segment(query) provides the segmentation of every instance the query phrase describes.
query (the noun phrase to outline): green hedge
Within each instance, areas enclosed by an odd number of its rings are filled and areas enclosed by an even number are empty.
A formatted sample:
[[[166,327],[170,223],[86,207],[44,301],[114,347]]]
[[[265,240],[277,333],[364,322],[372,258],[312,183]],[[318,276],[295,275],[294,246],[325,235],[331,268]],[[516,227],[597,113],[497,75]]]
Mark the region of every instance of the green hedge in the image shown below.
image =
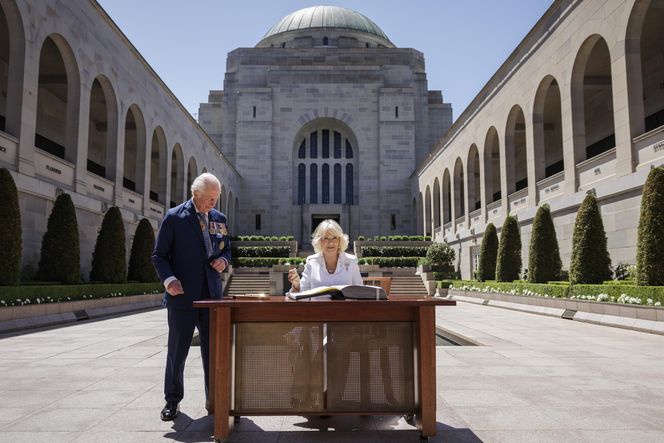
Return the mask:
[[[454,281],[454,287],[466,285],[478,287],[482,289],[486,287],[496,288],[503,292],[508,292],[512,289],[516,289],[520,294],[524,290],[528,290],[541,295],[548,295],[554,297],[561,298],[566,296],[568,285],[560,285],[536,283],[518,282],[504,282],[488,281],[484,282],[470,281],[459,280],[461,281]]]
[[[290,252],[290,246],[239,246],[237,247],[232,247],[232,257],[238,257],[236,258],[246,257],[244,258],[253,257],[265,258],[270,257],[288,257]]]
[[[11,173],[5,168],[0,168],[0,201],[0,246],[0,285],[12,285],[16,284],[20,281],[21,275],[22,235],[21,224],[21,217],[17,189]]]
[[[649,298],[656,302],[660,302],[664,304],[664,286],[641,286],[621,284],[562,284],[559,282],[550,282],[546,284],[541,284],[517,282],[512,283],[502,282],[488,282],[466,281],[461,280],[452,282],[456,288],[464,285],[477,287],[481,289],[488,287],[495,288],[503,292],[508,293],[514,288],[520,295],[525,290],[541,295],[546,295],[558,298],[567,298],[583,296],[596,296],[600,294],[607,294],[608,296],[617,298],[624,294],[631,297],[641,298],[644,303]]]
[[[282,236],[273,236],[251,235],[238,235],[240,236],[235,236],[231,238],[231,240],[244,241],[294,241],[294,235]]]
[[[378,265],[381,267],[414,267],[418,266],[418,262],[423,258],[419,257],[372,257],[364,258],[363,259],[367,264]]]
[[[30,304],[50,303],[88,299],[95,299],[136,295],[159,293],[164,291],[162,283],[128,283],[124,284],[94,284],[39,286],[0,286],[0,306],[12,306]]]
[[[428,246],[362,246],[362,256],[365,257],[426,257]]]
[[[431,241],[431,236],[424,236],[414,235],[410,236],[406,235],[376,236],[367,236],[359,235],[357,238],[358,241]]]
[[[305,259],[297,257],[280,258],[276,257],[234,257],[232,261],[233,267],[270,267],[277,264],[284,264],[288,263],[298,265],[304,263]]]

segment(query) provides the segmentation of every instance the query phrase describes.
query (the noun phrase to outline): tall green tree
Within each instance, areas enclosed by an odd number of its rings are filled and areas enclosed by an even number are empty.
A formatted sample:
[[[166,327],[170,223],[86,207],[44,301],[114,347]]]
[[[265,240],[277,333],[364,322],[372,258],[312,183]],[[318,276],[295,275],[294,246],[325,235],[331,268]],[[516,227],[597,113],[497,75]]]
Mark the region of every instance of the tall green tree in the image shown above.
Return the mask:
[[[155,241],[154,231],[148,219],[144,218],[139,221],[132,244],[129,263],[128,280],[143,282],[153,282],[157,281],[157,276],[151,260],[151,256]]]
[[[636,279],[638,285],[664,286],[664,167],[659,166],[651,170],[644,186],[642,198],[638,232],[637,255],[637,266]]]
[[[121,213],[118,207],[112,206],[107,211],[103,219],[93,254],[92,264],[92,268],[90,276],[90,281],[101,281],[107,283],[121,283],[126,282],[127,272],[125,238],[124,225]]]
[[[80,283],[80,251],[78,227],[75,209],[70,194],[62,193],[56,199],[47,223],[47,230],[42,240],[41,255],[37,277],[41,281],[54,281],[69,284]]]
[[[480,251],[477,277],[479,281],[494,280],[496,273],[496,264],[498,249],[498,239],[496,229],[492,222],[486,226],[483,236]]]
[[[549,205],[545,204],[538,208],[533,224],[529,249],[528,280],[534,283],[542,283],[559,279],[562,266],[556,233]]]
[[[500,241],[498,251],[496,269],[496,280],[503,282],[511,282],[519,279],[522,264],[521,255],[521,239],[517,219],[509,214],[506,218],[501,231]]]
[[[21,219],[16,185],[9,171],[5,168],[1,168],[0,173],[0,286],[9,285],[15,285],[19,283],[21,270],[20,269],[21,262],[22,242]]]
[[[607,239],[598,205],[594,195],[588,194],[584,199],[577,213],[573,236],[573,246],[569,277],[571,284],[598,284],[610,278],[611,274],[610,266],[611,262],[607,247]]]

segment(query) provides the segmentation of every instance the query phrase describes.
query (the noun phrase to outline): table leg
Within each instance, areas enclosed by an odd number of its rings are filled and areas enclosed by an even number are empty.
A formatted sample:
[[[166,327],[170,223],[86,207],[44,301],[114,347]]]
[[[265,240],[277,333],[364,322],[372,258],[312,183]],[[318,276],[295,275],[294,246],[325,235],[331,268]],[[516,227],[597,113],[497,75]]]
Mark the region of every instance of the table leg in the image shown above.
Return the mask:
[[[419,387],[420,408],[418,420],[422,437],[434,436],[436,432],[436,366],[435,329],[435,306],[421,306],[419,309],[418,322],[419,360],[418,364],[419,378],[420,382]]]
[[[210,415],[214,415],[215,410],[216,372],[215,368],[218,361],[218,354],[217,327],[218,329],[215,319],[216,308],[210,308],[209,346],[209,365],[208,372],[209,376],[208,399],[206,406]]]
[[[226,307],[212,309],[213,332],[216,331],[217,337],[215,343],[214,362],[215,376],[214,409],[215,413],[214,426],[214,435],[216,440],[225,441],[228,437],[230,433],[229,414],[230,410],[231,390],[231,346],[232,334],[230,308]]]

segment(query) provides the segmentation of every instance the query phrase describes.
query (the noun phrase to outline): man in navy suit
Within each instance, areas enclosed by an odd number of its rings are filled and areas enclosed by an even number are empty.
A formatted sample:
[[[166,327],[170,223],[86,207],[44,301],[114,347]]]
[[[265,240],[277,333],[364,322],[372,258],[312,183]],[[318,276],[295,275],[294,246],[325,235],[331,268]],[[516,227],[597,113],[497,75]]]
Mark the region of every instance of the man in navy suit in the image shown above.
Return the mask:
[[[225,215],[214,209],[220,194],[220,181],[211,173],[203,173],[195,179],[191,186],[192,198],[184,203],[169,210],[161,224],[152,256],[152,260],[159,277],[165,287],[164,304],[167,308],[169,333],[164,390],[166,404],[160,413],[163,421],[173,420],[179,414],[179,404],[184,395],[184,366],[195,328],[199,331],[201,342],[200,348],[204,372],[206,398],[208,393],[209,329],[209,310],[194,308],[193,301],[222,297],[221,274],[231,260],[227,221]]]

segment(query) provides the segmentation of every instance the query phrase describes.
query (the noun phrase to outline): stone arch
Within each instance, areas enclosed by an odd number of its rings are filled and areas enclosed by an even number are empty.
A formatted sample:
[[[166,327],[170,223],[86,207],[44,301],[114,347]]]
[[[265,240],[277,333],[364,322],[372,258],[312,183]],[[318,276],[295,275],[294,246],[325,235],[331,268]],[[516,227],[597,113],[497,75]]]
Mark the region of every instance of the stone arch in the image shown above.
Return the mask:
[[[423,206],[423,199],[422,194],[420,191],[417,196],[417,228],[416,235],[424,235],[424,222],[423,217],[424,219]]]
[[[440,228],[441,224],[441,201],[440,182],[437,176],[434,181],[433,190],[433,222],[434,228]]]
[[[171,159],[170,195],[170,207],[173,207],[179,204],[186,199],[187,191],[185,189],[184,166],[184,157],[181,146],[178,142],[172,150]]]
[[[454,171],[453,181],[454,193],[454,214],[455,220],[465,215],[464,193],[464,174],[462,158],[458,157],[455,162]]]
[[[579,49],[573,65],[571,84],[571,91],[575,163],[579,163],[602,153],[615,147],[615,135],[610,52],[606,42],[600,35],[594,34],[586,39]]]
[[[479,150],[474,142],[469,149],[467,161],[467,171],[468,207],[469,212],[472,212],[481,208],[481,204],[482,200],[481,195],[480,168]]]
[[[227,210],[226,209],[226,189],[224,185],[222,183],[221,188],[220,195],[218,205],[220,213],[221,212],[225,214],[226,214]]]
[[[432,207],[431,194],[431,190],[429,185],[427,185],[425,193],[425,198],[424,202],[425,206],[425,216],[424,214],[425,230],[424,235],[432,235],[432,228],[431,230],[432,222]]]
[[[118,115],[117,98],[113,87],[107,77],[99,74],[91,84],[88,132],[88,143],[87,170],[93,174],[115,181],[115,176],[117,151]]]
[[[234,201],[234,197],[233,192],[229,190],[228,196],[226,213],[228,226],[229,224],[232,233],[237,232],[235,226],[236,224],[235,215],[233,211]]]
[[[446,224],[452,222],[452,209],[451,186],[451,181],[449,169],[445,168],[443,175],[443,206],[443,223]]]
[[[194,180],[198,175],[198,168],[197,163],[193,155],[189,160],[187,164],[186,186],[188,198],[191,198],[191,186]]]
[[[77,159],[78,121],[80,92],[80,78],[78,66],[73,51],[65,39],[58,34],[52,34],[44,40],[40,51],[39,62],[39,71],[35,139],[35,147],[76,165]]]
[[[22,19],[19,10],[14,1],[10,0],[0,2],[0,89],[4,94],[0,93],[0,130],[18,137],[20,130],[25,58],[25,36]]]
[[[664,125],[664,95],[661,91],[660,81],[664,76],[664,67],[662,61],[664,57],[664,10],[660,2],[647,0],[637,0],[631,11],[625,37],[625,47],[627,66],[628,103],[632,138]]]
[[[485,186],[485,201],[488,204],[501,200],[502,196],[501,189],[501,173],[500,150],[500,145],[497,130],[492,125],[487,132],[484,145],[484,164]]]
[[[507,182],[507,195],[511,194],[522,189],[527,188],[528,182],[526,165],[528,164],[526,149],[525,117],[522,108],[518,105],[514,105],[508,115],[505,134],[505,155]]]
[[[149,196],[150,200],[166,205],[167,179],[167,145],[165,133],[161,126],[157,126],[153,131],[151,139],[150,172],[150,181]]]
[[[123,187],[130,190],[141,194],[145,192],[144,185],[145,181],[146,159],[146,129],[143,114],[138,105],[132,104],[127,111],[125,119],[123,174]]]
[[[533,110],[534,160],[536,182],[564,171],[564,156],[562,131],[561,95],[558,83],[553,76],[548,75],[543,78],[538,87],[535,96]]]

